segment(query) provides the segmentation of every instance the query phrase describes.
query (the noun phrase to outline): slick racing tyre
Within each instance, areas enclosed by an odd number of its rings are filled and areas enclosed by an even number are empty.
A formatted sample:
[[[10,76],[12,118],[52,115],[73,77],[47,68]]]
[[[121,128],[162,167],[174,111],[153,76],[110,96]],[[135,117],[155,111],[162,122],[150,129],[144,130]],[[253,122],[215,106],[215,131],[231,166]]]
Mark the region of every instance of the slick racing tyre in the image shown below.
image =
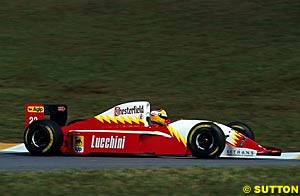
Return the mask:
[[[198,124],[191,129],[188,135],[188,139],[187,144],[189,150],[191,151],[192,155],[198,158],[215,158],[220,156],[220,155],[223,151],[224,150],[226,141],[225,136],[222,130],[215,124],[211,122],[204,122],[206,123],[202,123]]]
[[[32,122],[25,130],[24,135],[24,143],[28,151],[33,155],[54,155],[59,153],[63,142],[63,135],[62,131],[60,127],[56,122],[49,120],[40,120]]]
[[[244,135],[254,141],[255,141],[255,137],[254,133],[250,127],[246,124],[241,122],[232,122],[226,125],[229,127],[230,127],[236,131],[243,134]]]

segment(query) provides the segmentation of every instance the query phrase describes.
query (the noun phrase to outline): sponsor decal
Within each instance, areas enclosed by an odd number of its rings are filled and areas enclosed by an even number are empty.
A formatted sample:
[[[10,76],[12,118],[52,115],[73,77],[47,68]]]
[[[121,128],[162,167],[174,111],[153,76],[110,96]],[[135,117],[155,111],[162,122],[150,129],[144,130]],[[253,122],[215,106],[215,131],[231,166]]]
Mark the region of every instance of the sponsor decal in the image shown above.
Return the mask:
[[[65,106],[58,106],[58,111],[64,112],[66,110]]]
[[[120,137],[116,136],[106,137],[97,137],[94,135],[92,135],[91,146],[91,148],[111,149],[124,149],[126,140],[126,136]]]
[[[84,151],[84,136],[74,136],[73,139],[73,148],[74,152],[81,153],[85,152]]]
[[[144,107],[143,105],[139,105],[139,106],[128,107],[124,108],[119,107],[115,107],[114,115],[116,116],[130,114],[137,114],[144,113]]]
[[[254,150],[245,149],[241,149],[235,148],[237,149],[228,149],[226,150],[226,154],[229,156],[251,156],[251,157],[256,155],[256,151]]]
[[[44,111],[44,106],[28,106],[27,109],[28,112],[31,113],[43,113]]]

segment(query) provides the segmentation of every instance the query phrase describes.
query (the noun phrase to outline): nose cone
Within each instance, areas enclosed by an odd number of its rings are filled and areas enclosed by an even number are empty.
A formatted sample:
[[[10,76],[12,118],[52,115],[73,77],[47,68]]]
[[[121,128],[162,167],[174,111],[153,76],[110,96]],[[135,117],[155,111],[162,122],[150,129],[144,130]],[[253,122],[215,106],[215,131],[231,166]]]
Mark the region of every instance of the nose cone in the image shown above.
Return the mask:
[[[263,147],[263,150],[257,152],[257,155],[267,155],[276,156],[280,156],[282,152],[282,150],[277,148],[269,147]]]

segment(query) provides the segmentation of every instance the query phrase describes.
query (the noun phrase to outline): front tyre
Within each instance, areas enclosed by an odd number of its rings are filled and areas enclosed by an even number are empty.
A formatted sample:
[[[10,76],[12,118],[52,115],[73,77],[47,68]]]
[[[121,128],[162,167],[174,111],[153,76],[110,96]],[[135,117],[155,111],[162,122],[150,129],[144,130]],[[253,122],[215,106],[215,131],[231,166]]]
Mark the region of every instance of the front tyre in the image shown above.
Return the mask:
[[[56,122],[49,120],[40,120],[32,122],[25,130],[24,135],[24,143],[28,151],[33,155],[54,155],[59,153],[63,142],[63,135],[62,131],[60,127]]]
[[[241,122],[230,122],[232,123],[228,123],[227,126],[230,127],[236,131],[243,134],[244,135],[254,141],[255,141],[255,137],[254,133],[250,127],[246,124]]]
[[[226,141],[225,136],[222,130],[215,124],[211,122],[204,122],[206,123],[202,123],[198,124],[191,129],[188,135],[188,139],[187,144],[189,150],[191,151],[192,155],[198,158],[215,158],[220,156],[220,155],[223,151],[224,150]]]

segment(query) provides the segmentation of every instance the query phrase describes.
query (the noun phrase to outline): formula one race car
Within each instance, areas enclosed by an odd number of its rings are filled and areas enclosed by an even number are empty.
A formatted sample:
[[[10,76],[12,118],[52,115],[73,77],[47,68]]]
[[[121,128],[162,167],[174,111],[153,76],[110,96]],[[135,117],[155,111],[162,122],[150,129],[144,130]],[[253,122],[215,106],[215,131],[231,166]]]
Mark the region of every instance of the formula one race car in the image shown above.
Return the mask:
[[[67,118],[67,105],[26,104],[26,128],[24,134],[24,143],[29,152],[33,155],[55,155],[59,154],[70,155],[91,155],[95,154],[104,155],[151,155],[160,156],[164,155],[181,156],[193,156],[199,158],[233,157],[242,158],[253,158],[259,155],[281,155],[281,150],[274,148],[265,147],[255,142],[254,133],[246,124],[239,122],[233,122],[226,125],[206,120],[181,120],[170,122],[164,110],[150,111],[150,102],[144,101],[138,101],[118,105],[96,116],[89,119],[73,121],[65,125]],[[46,114],[50,116],[50,119],[45,119]]]

